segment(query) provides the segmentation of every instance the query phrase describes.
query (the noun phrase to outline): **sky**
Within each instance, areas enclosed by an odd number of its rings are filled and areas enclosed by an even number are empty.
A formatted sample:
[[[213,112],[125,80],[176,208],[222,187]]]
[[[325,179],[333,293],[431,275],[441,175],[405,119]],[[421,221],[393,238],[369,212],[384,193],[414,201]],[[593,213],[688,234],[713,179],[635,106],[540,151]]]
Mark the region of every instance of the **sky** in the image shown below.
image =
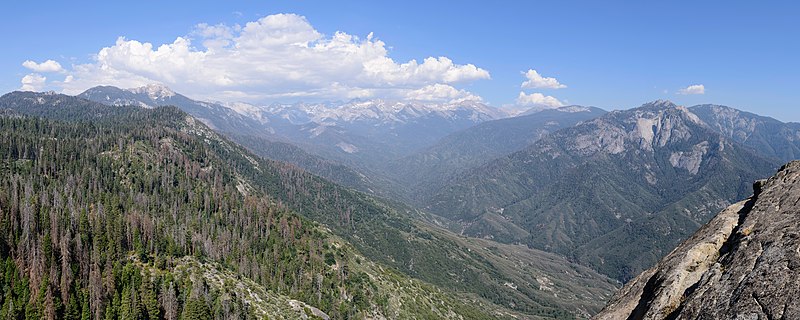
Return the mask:
[[[0,52],[0,91],[47,90],[75,94],[95,85],[112,85],[127,88],[158,82],[195,99],[257,103],[348,100],[356,98],[447,102],[478,100],[496,107],[530,108],[577,104],[612,109],[631,108],[656,99],[668,99],[685,106],[707,103],[721,104],[787,121],[800,121],[797,99],[800,91],[800,5],[794,2],[764,1],[427,1],[102,1],[13,2],[5,4],[0,19],[5,47]]]

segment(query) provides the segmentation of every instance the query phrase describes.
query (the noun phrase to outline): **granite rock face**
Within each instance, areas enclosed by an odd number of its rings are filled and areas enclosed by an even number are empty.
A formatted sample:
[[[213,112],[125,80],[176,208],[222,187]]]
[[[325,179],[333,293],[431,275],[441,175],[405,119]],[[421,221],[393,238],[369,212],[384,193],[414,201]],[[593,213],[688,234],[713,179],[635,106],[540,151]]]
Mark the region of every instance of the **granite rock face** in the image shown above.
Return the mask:
[[[754,185],[754,195],[747,200],[731,205],[660,261],[656,266],[637,276],[616,293],[595,319],[800,319],[800,305],[796,301],[800,295],[800,207],[800,161],[793,161],[784,166],[770,179],[758,181]]]

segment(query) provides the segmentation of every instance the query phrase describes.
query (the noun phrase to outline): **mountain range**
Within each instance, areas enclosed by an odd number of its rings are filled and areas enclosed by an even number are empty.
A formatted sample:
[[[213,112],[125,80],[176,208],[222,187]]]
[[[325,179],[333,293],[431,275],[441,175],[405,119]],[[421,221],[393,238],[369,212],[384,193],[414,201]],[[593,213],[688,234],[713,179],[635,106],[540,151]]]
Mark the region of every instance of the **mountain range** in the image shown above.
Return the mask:
[[[94,87],[77,96],[14,92],[0,98],[6,137],[13,137],[4,168],[19,177],[26,173],[45,183],[63,183],[46,179],[66,174],[29,152],[40,147],[26,135],[15,135],[10,128],[43,128],[55,132],[69,132],[85,139],[101,131],[109,137],[89,151],[65,142],[83,158],[75,161],[107,163],[99,173],[116,189],[173,197],[149,182],[132,189],[131,181],[176,181],[179,191],[189,187],[232,199],[224,211],[246,207],[252,197],[268,199],[262,206],[299,225],[308,225],[313,236],[301,236],[299,242],[283,238],[283,245],[272,252],[304,252],[300,260],[274,258],[299,276],[270,281],[248,268],[266,263],[258,257],[224,259],[203,232],[189,236],[206,247],[182,246],[166,255],[157,241],[176,241],[176,231],[154,242],[133,241],[142,226],[167,221],[156,213],[147,213],[155,219],[118,227],[130,235],[117,250],[139,252],[129,260],[118,254],[106,263],[170,275],[184,287],[167,291],[196,298],[197,279],[204,278],[205,305],[210,311],[246,314],[257,298],[283,307],[279,311],[260,306],[257,314],[274,316],[293,312],[324,317],[505,318],[586,318],[596,313],[618,283],[634,278],[708,221],[719,210],[748,196],[751,182],[767,176],[800,150],[800,126],[718,105],[678,106],[668,101],[654,101],[633,109],[612,111],[580,106],[530,110],[514,116],[476,101],[433,104],[416,102],[361,101],[259,105],[196,101],[157,84],[137,88]],[[169,283],[122,277],[123,286],[105,288],[112,311],[120,313],[125,302],[115,306],[112,292],[138,300],[147,287]],[[303,279],[334,279],[324,265],[356,271],[352,279],[340,272],[339,296],[309,287]],[[60,302],[71,301],[69,290],[90,289],[83,280],[44,292],[62,295]],[[4,257],[26,257],[16,238],[0,243]],[[258,294],[250,297],[233,295],[228,287],[211,285],[222,278]],[[160,164],[158,172],[146,163],[171,154],[185,160]],[[120,206],[122,216],[150,210],[133,203]],[[185,172],[210,170],[218,175],[195,176],[196,182],[185,181]],[[18,272],[31,266],[6,261],[8,271],[30,281]],[[212,300],[229,295],[233,307],[218,307]],[[424,297],[418,308],[403,302],[412,297]],[[25,171],[26,165],[53,167],[48,171]],[[181,298],[178,310],[188,310],[188,298]],[[89,124],[88,131],[75,130],[75,124]],[[206,218],[198,217],[192,227],[203,226]],[[73,227],[65,229],[73,236],[84,232]],[[311,243],[323,244],[321,250],[306,249]],[[50,276],[49,282],[65,282],[61,276]],[[8,230],[9,234],[24,232],[25,228]],[[143,123],[140,129],[124,123]],[[54,309],[41,302],[44,311]],[[259,244],[243,243],[245,249]]]
[[[702,105],[681,109],[666,101],[657,101],[636,109],[605,114],[603,109],[575,106],[529,111],[515,117],[505,117],[502,113],[488,111],[482,104],[421,106],[380,101],[354,101],[347,103],[276,105],[261,107],[237,103],[238,114],[247,115],[277,135],[257,137],[230,135],[262,156],[289,161],[356,189],[409,203],[423,210],[428,219],[459,233],[509,243],[524,243],[535,248],[560,253],[623,281],[638,273],[702,224],[714,211],[745,196],[747,181],[764,176],[781,162],[791,159],[798,148],[798,125],[717,105]],[[669,139],[675,126],[686,132],[697,142],[690,146]],[[261,150],[285,149],[271,147],[277,140],[301,148],[295,152],[257,152]],[[576,190],[587,190],[581,199],[556,200]],[[563,148],[566,157],[545,156],[547,150]],[[401,128],[413,128],[412,133],[440,138],[423,141]],[[448,129],[432,135],[431,128],[448,121]],[[640,236],[649,240],[649,245],[629,248]],[[662,120],[659,111],[679,108],[682,116],[668,112]],[[473,125],[455,126],[459,119],[472,119]],[[459,107],[470,109],[469,116],[457,117]],[[575,154],[567,152],[577,146],[586,149]],[[419,141],[414,148],[401,141]],[[341,148],[346,145],[354,147],[351,154]],[[254,140],[267,147],[253,148]],[[590,141],[594,137],[605,137],[606,141]],[[551,233],[544,236],[534,225]],[[306,135],[311,127],[317,128],[314,134]],[[144,87],[129,92],[148,92]],[[691,185],[691,192],[682,185]]]
[[[459,222],[464,234],[495,239],[502,242],[525,243],[532,247],[564,254],[620,280],[626,280],[650,265],[710,218],[713,213],[748,194],[751,181],[768,175],[779,164],[716,133],[691,111],[667,101],[656,101],[631,110],[614,111],[600,117],[551,134],[522,150],[484,165],[453,181],[427,200],[427,210]]]
[[[310,104],[302,103],[259,106],[243,103],[215,103],[195,101],[159,85],[151,85],[143,87],[128,89],[104,86],[91,88],[80,94],[82,98],[110,105],[136,105],[150,107],[165,105],[174,105],[191,114],[218,131],[270,137],[274,140],[287,141],[310,148],[333,159],[365,165],[373,164],[379,159],[360,157],[362,153],[382,153],[388,155],[404,155],[434,142],[444,135],[484,121],[507,117],[506,112],[475,101],[467,101],[436,104],[413,102],[394,102],[374,100]]]
[[[417,102],[391,102],[380,100],[337,102],[313,104],[298,103],[257,106],[245,103],[220,103],[197,101],[175,92],[164,86],[154,84],[138,88],[124,89],[107,86],[98,86],[81,93],[79,97],[108,105],[134,105],[148,108],[167,105],[177,106],[219,132],[246,146],[258,154],[272,159],[289,161],[307,170],[336,182],[359,190],[392,197],[404,197],[403,187],[397,183],[395,177],[383,173],[386,163],[428,146],[443,136],[478,123],[508,116],[504,111],[473,101],[465,101],[457,103],[425,104]]]
[[[0,97],[0,108],[7,111],[2,119],[4,189],[2,206],[4,235],[0,251],[7,260],[4,289],[5,316],[83,313],[119,317],[167,312],[283,317],[296,312],[335,318],[362,317],[414,318],[556,318],[585,317],[597,312],[616,284],[609,279],[552,253],[460,237],[446,230],[411,219],[408,208],[338,186],[285,163],[259,158],[175,107],[144,108],[127,106],[109,106],[66,95],[16,92]],[[153,304],[176,297],[170,306]],[[49,224],[12,223],[33,220]],[[105,274],[113,283],[99,282]],[[73,203],[64,209],[55,203]],[[71,190],[62,199],[60,190]]]

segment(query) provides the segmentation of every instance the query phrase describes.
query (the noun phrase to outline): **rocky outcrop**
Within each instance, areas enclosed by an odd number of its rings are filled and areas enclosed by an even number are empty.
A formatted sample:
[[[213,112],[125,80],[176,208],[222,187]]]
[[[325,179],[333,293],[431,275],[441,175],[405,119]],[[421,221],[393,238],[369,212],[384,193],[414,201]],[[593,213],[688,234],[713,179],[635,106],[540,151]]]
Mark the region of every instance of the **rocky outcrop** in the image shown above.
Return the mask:
[[[793,161],[783,167],[772,178],[754,183],[754,196],[724,210],[664,258],[654,267],[634,278],[617,293],[594,319],[800,319],[800,305],[794,302],[800,294],[800,225],[800,161]]]
[[[733,141],[746,145],[756,150],[764,157],[772,157],[780,159],[784,162],[800,158],[800,123],[792,122],[785,123],[775,119],[750,113],[724,106],[707,104],[690,107],[691,112],[697,115],[708,127]]]

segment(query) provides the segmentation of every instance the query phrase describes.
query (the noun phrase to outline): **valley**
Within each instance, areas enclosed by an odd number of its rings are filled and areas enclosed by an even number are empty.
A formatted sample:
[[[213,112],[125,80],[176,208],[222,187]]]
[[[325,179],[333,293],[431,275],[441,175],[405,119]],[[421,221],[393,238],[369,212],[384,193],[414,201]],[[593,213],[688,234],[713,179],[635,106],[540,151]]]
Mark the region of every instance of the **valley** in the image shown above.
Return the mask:
[[[478,2],[426,1],[80,1],[44,1],[7,3],[0,24],[6,44],[0,56],[0,320],[248,320],[252,319],[345,320],[583,320],[792,319],[800,314],[793,297],[800,289],[793,277],[800,266],[797,221],[800,199],[800,110],[797,105],[799,34],[800,2],[577,2],[543,1]]]

